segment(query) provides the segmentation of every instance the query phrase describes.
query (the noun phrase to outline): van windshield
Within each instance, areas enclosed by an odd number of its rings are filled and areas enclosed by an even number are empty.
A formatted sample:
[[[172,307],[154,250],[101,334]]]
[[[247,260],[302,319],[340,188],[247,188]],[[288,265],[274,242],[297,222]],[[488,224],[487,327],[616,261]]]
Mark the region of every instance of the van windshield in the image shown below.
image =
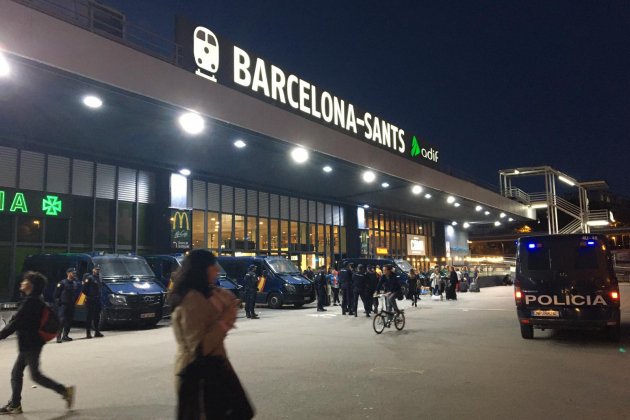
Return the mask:
[[[300,273],[299,269],[294,264],[287,260],[283,258],[267,258],[267,262],[275,273],[280,274],[291,274]]]
[[[145,260],[141,258],[125,257],[103,257],[103,258],[94,258],[95,263],[101,265],[101,275],[105,278],[121,278],[144,277],[154,277],[154,274]]]
[[[414,268],[413,267],[407,260],[402,259],[398,259],[394,261],[399,268],[406,273],[409,273],[410,270]]]

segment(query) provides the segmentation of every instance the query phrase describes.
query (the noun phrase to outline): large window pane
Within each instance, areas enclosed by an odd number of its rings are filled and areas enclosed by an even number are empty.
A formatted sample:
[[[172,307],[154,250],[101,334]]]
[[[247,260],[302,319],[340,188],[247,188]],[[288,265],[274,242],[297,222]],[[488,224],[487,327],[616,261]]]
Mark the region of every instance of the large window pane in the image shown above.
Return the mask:
[[[68,242],[68,220],[62,219],[57,219],[49,218],[45,220],[46,224],[45,242],[48,243],[64,244]]]
[[[18,216],[18,230],[17,232],[18,236],[17,241],[21,242],[40,243],[42,239],[42,233],[43,227],[41,218],[36,218],[25,216]]]
[[[270,239],[270,247],[272,251],[274,251],[278,250],[279,244],[278,230],[279,228],[279,221],[276,219],[271,219],[270,224],[271,228]]]
[[[296,248],[297,250],[296,245],[298,242],[298,222],[290,222],[290,240],[291,248],[295,250]]]
[[[12,291],[9,290],[9,282],[11,262],[11,248],[8,246],[0,247],[0,299],[7,300],[11,297]]]
[[[133,203],[120,201],[118,205],[118,236],[117,240],[119,245],[124,246],[131,246],[133,238]]]
[[[113,233],[114,219],[115,201],[97,200],[96,202],[95,233],[95,243],[101,245],[113,245]]]
[[[322,225],[318,225],[317,228],[317,250],[320,254],[321,253],[325,252],[325,245],[324,226]]]
[[[300,251],[304,251],[308,250],[308,237],[307,224],[305,223],[299,223],[299,237],[298,239],[300,244],[299,249]]]
[[[259,232],[258,249],[262,251],[269,251],[269,231],[268,233],[269,225],[269,219],[265,218],[259,218]]]
[[[206,235],[205,230],[205,212],[200,210],[193,210],[192,215],[192,248],[204,248]]]
[[[258,224],[256,217],[247,217],[247,234],[245,239],[248,241],[248,249],[253,250],[257,249],[257,228]]]
[[[207,247],[212,250],[216,252],[219,248],[219,227],[220,225],[218,213],[208,212],[207,215],[207,224],[208,228],[207,235]]]
[[[151,204],[145,204],[139,203],[138,206],[138,245],[141,247],[154,247],[154,218],[155,206]]]
[[[338,226],[334,226],[333,229],[334,248],[334,252],[335,254],[339,254],[340,252],[340,243],[339,232],[339,228]]]
[[[91,247],[92,239],[92,229],[93,207],[93,199],[89,198],[82,198],[74,197],[72,209],[73,213],[72,218],[71,236],[73,244],[82,244]]]
[[[221,217],[221,250],[232,250],[232,223],[233,217],[231,214],[227,215],[223,214]]]
[[[284,220],[282,221],[281,222],[281,228],[280,232],[281,238],[280,243],[282,252],[283,251],[288,251],[288,244],[289,226],[289,222]]]
[[[0,215],[0,241],[7,241],[7,242],[12,240],[12,223],[13,221],[11,216],[7,215]]]
[[[241,249],[241,250],[245,248],[245,216],[236,215],[235,218],[235,233],[234,231],[236,249]]]

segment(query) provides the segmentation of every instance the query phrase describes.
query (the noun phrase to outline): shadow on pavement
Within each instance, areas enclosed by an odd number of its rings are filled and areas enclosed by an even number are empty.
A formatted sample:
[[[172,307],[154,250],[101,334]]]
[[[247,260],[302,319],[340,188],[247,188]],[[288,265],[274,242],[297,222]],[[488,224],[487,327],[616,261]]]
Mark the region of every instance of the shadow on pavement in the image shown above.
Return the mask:
[[[61,420],[70,419],[83,419],[87,420],[94,419],[110,419],[114,418],[121,420],[153,419],[157,420],[174,418],[175,414],[175,407],[165,405],[161,406],[157,405],[140,405],[138,406],[110,407],[103,407],[88,409],[78,409],[66,412],[65,414],[49,417],[44,412],[33,412],[9,417],[13,419],[22,419],[26,420],[33,419]]]
[[[618,342],[614,342],[609,339],[606,331],[602,330],[545,330],[551,332],[545,337],[535,336],[534,340],[548,341],[552,341],[560,345],[572,346],[578,344],[582,346],[603,347],[618,347],[620,352],[625,353],[630,346],[630,323],[622,323],[621,328],[621,340]],[[535,331],[540,332],[540,330]]]

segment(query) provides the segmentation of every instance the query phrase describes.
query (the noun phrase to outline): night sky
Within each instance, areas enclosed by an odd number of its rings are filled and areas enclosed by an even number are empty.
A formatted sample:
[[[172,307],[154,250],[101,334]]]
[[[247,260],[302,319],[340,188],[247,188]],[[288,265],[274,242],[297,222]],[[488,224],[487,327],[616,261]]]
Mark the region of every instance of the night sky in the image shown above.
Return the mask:
[[[606,179],[613,191],[630,197],[630,41],[630,2],[625,0],[589,1],[344,1],[223,1],[105,0],[109,4],[126,13],[130,21],[172,38],[175,14],[181,14],[276,65],[408,130],[418,133],[440,149],[441,164],[498,188],[498,169],[549,164],[583,181]]]

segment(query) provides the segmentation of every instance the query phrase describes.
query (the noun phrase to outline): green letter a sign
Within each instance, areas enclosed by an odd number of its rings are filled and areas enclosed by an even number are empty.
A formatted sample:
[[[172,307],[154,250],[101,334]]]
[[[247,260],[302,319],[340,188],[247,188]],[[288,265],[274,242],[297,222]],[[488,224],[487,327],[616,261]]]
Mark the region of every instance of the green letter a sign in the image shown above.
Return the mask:
[[[413,136],[411,151],[411,156],[414,157],[420,155],[420,149],[416,136]]]
[[[10,208],[10,212],[16,213],[15,212],[19,211],[23,213],[28,213],[28,210],[25,197],[23,193],[19,192],[15,194],[15,195]]]

